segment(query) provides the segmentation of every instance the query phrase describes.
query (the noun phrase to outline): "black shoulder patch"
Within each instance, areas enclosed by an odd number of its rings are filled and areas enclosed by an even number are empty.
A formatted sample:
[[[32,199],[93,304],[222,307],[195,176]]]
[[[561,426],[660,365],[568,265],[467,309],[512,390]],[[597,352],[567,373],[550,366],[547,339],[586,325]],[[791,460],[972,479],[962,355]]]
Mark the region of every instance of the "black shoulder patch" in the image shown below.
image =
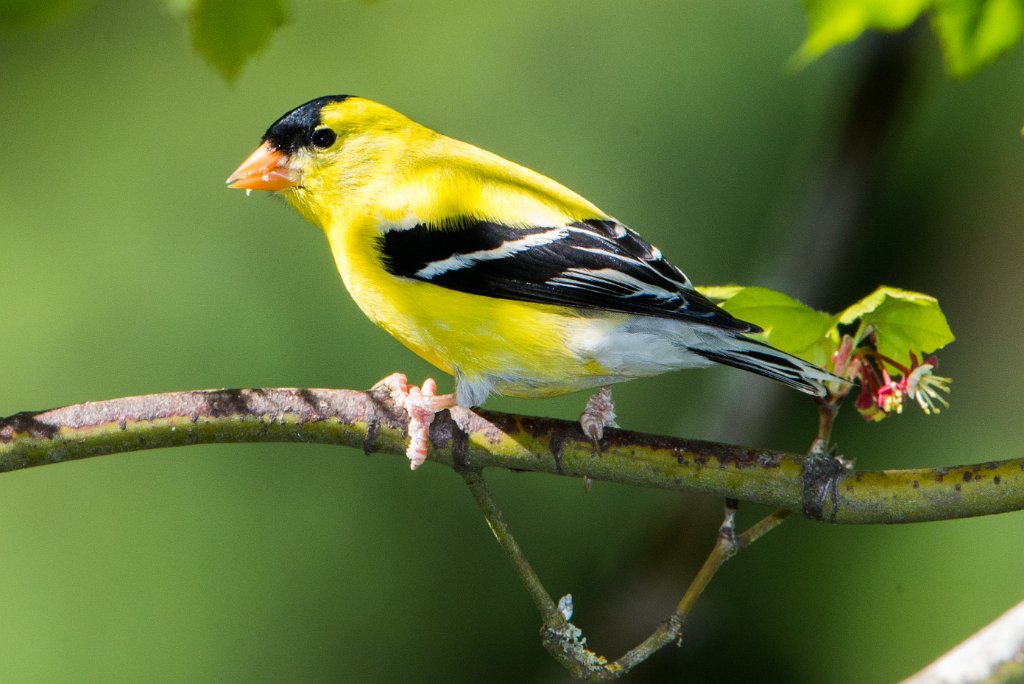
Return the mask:
[[[270,142],[274,148],[288,154],[309,143],[309,138],[314,129],[321,123],[321,109],[329,103],[340,102],[354,96],[346,95],[330,95],[311,100],[293,109],[282,116],[271,125],[263,136],[263,140]]]
[[[460,219],[441,229],[423,223],[407,230],[389,230],[380,239],[382,256],[388,273],[417,279],[417,273],[432,263],[436,263],[456,255],[465,255],[498,248],[507,241],[513,239],[517,233],[537,232],[545,229],[528,229],[524,231],[517,231],[498,223]]]
[[[691,287],[687,277],[637,234],[617,222],[597,219],[550,227],[514,228],[493,221],[464,219],[443,227],[424,224],[386,231],[379,239],[379,250],[384,267],[391,275],[423,281],[462,292],[491,297],[683,319],[737,332],[754,332],[758,328],[731,316]]]

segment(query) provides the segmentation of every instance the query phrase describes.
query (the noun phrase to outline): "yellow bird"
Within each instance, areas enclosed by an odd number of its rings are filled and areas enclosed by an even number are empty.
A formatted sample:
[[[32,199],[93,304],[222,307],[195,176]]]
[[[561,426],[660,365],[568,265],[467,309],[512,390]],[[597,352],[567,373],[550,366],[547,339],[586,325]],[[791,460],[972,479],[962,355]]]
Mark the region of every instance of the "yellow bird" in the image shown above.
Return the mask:
[[[646,240],[581,196],[545,176],[472,145],[442,135],[381,104],[356,96],[336,95],[314,99],[288,112],[269,127],[260,145],[227,180],[231,188],[274,191],[326,233],[341,277],[356,303],[369,318],[430,363],[455,377],[455,393],[438,396],[432,379],[416,389],[397,373],[383,380],[410,413],[410,461],[414,469],[427,457],[427,429],[435,412],[454,405],[478,407],[492,394],[520,397],[545,397],[601,387],[580,419],[586,433],[596,441],[614,417],[609,384],[683,368],[725,364],[766,376],[812,395],[825,395],[823,382],[837,379],[822,369],[746,336],[760,329],[725,312],[695,290],[689,279]]]

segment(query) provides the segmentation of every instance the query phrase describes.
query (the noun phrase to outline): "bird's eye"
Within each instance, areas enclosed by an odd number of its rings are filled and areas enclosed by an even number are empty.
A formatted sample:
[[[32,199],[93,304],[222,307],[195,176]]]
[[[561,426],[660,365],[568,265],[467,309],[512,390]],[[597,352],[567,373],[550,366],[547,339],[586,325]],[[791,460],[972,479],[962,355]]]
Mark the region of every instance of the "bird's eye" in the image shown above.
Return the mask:
[[[310,140],[313,146],[322,149],[329,148],[337,140],[337,134],[331,129],[327,127],[323,127],[313,131]]]

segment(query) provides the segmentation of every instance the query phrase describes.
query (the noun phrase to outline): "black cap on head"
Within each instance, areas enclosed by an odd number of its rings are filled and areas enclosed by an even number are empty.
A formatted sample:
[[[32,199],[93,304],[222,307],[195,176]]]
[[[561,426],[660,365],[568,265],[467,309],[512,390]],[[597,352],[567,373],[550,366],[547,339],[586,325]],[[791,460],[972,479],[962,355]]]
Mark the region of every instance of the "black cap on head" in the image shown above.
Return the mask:
[[[312,133],[321,122],[321,109],[328,104],[336,102],[341,102],[353,96],[347,95],[331,95],[314,99],[295,108],[281,117],[271,125],[263,136],[263,140],[269,142],[274,148],[287,154],[291,154],[297,149],[310,143],[310,137]]]

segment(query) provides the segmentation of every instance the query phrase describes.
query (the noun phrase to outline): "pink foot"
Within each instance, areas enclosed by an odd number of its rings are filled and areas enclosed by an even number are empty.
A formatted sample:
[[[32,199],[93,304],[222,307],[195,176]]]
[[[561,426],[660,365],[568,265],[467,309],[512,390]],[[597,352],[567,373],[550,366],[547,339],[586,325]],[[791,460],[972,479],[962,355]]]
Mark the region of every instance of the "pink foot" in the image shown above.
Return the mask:
[[[604,386],[588,400],[586,407],[579,419],[580,425],[585,435],[594,443],[595,451],[599,451],[599,443],[603,436],[604,427],[617,427],[615,420],[616,415],[610,386]]]
[[[408,432],[410,440],[406,454],[409,459],[411,469],[416,470],[426,459],[429,448],[429,429],[436,413],[456,405],[454,394],[436,395],[436,381],[428,378],[423,382],[422,387],[410,386],[405,375],[400,373],[393,373],[375,384],[373,389],[384,388],[389,390],[393,401],[407,412],[409,417]]]

